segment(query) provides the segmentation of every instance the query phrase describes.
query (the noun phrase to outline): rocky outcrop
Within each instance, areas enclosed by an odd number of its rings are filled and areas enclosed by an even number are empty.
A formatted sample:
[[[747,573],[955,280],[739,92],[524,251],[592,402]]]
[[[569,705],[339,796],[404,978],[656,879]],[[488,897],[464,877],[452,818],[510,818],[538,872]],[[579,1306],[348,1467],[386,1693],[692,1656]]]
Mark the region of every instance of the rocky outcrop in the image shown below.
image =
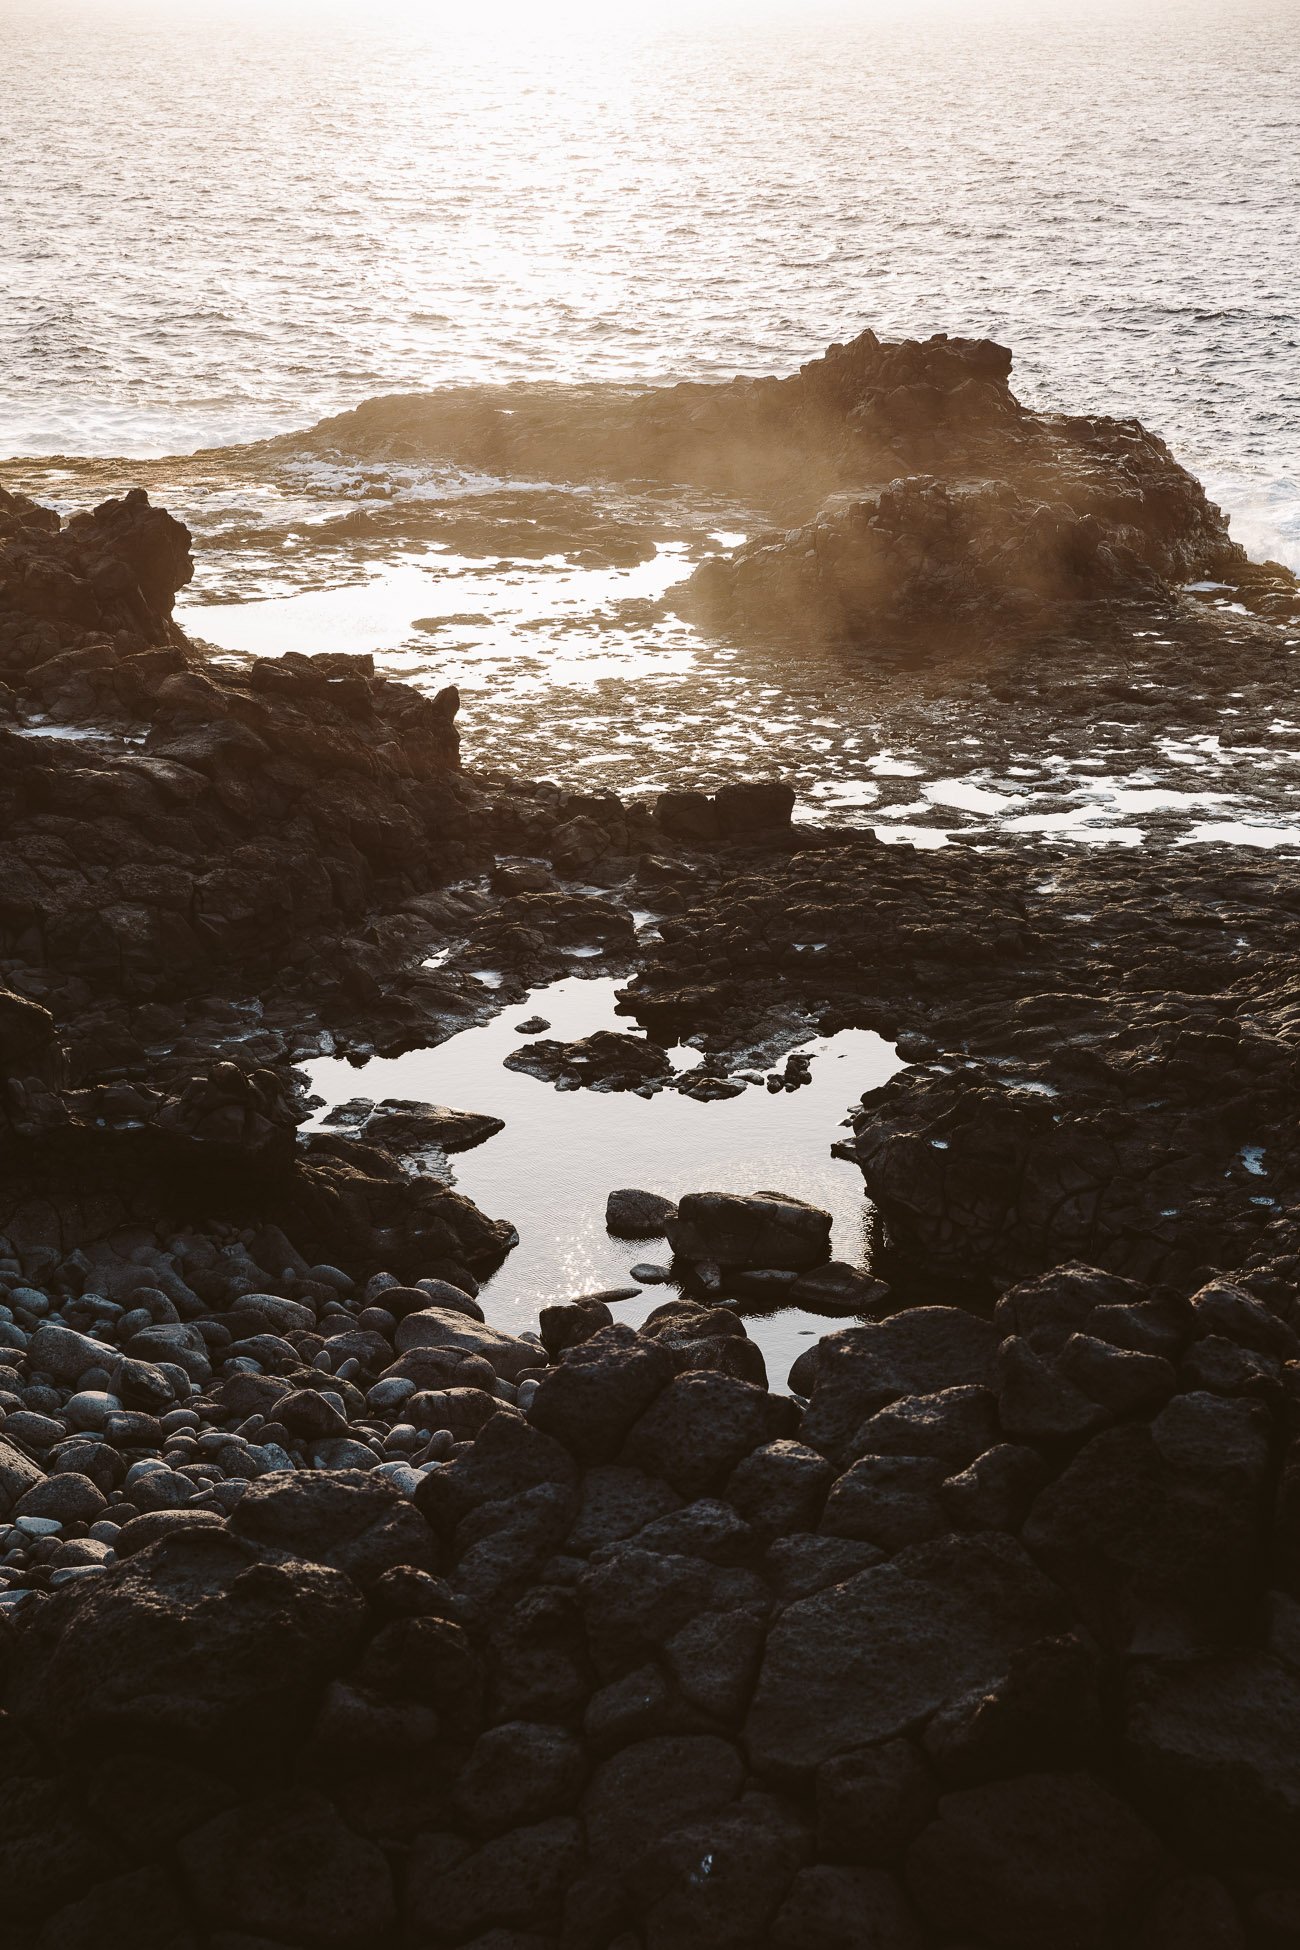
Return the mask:
[[[924,466],[943,454],[973,453],[1006,437],[1026,415],[1008,389],[1011,353],[989,341],[937,336],[926,342],[885,343],[869,330],[782,379],[738,377],[726,385],[693,382],[641,391],[611,386],[522,385],[383,397],[320,423],[308,433],[261,444],[260,453],[340,453],[370,459],[422,456],[446,458],[506,476],[559,480],[651,478],[718,487],[786,505],[813,505],[836,487],[871,478],[889,455],[897,465]]]
[[[1274,1950],[1300,1895],[1294,1744],[1300,1709],[1295,1501],[1272,1461],[1293,1447],[1297,1229],[1281,1222],[1255,1259],[1188,1301],[1075,1264],[1007,1291],[992,1322],[936,1305],[830,1334],[799,1359],[794,1400],[734,1371],[724,1351],[753,1347],[734,1313],[674,1300],[634,1332],[589,1300],[547,1310],[541,1338],[494,1333],[465,1289],[375,1275],[363,1289],[268,1233],[205,1260],[202,1247],[87,1268],[80,1298],[0,1255],[10,1321],[0,1397],[0,1575],[11,1591],[0,1651],[6,1754],[6,1912],[18,1950],[82,1943],[273,1943],[289,1950],[386,1950],[394,1943],[695,1946],[699,1950],[841,1944],[939,1950],[973,1927],[990,1950],[1183,1950],[1197,1943]],[[1194,1357],[1210,1342],[1277,1364],[1266,1388]]]
[[[1136,421],[1034,412],[1010,391],[1011,351],[990,341],[947,337],[888,344],[868,330],[783,379],[737,379],[726,385],[688,384],[637,393],[620,388],[528,386],[382,398],[265,449],[269,456],[290,449],[374,459],[434,455],[504,475],[573,480],[651,478],[726,489],[777,513],[784,527],[701,565],[676,604],[708,626],[795,643],[849,641],[910,655],[968,651],[970,634],[1059,624],[1063,606],[1168,596],[1186,582],[1217,579],[1255,586],[1265,608],[1295,580],[1277,563],[1256,570],[1229,537],[1227,520],[1161,440]]]
[[[665,1227],[666,1236],[676,1255],[693,1264],[719,1268],[806,1269],[830,1259],[831,1214],[803,1201],[767,1191],[749,1195],[702,1192],[685,1195]]]
[[[184,644],[185,639],[171,618],[175,596],[193,577],[189,530],[162,509],[151,507],[146,493],[138,488],[62,522],[54,511],[0,488],[0,668],[25,661],[68,634],[92,631],[137,640],[140,645]]]
[[[781,535],[762,535],[732,556],[712,558],[697,570],[681,603],[688,613],[732,629],[803,640],[902,643],[923,629],[927,647],[958,649],[969,630],[1059,623],[1063,605],[1122,599],[1166,598],[1182,583],[1199,579],[1241,579],[1244,553],[1229,542],[1226,522],[1157,441],[1135,425],[1116,430],[1116,451],[1107,455],[1090,421],[1090,443],[1062,441],[1055,474],[1043,463],[1040,478],[944,479],[929,475],[901,477],[866,493],[835,496],[809,524]]]
[[[172,598],[192,571],[186,530],[137,491],[66,523],[17,496],[0,501],[0,675],[18,712],[76,727],[79,743],[0,730],[0,879],[0,958],[19,959],[35,939],[45,968],[91,984],[155,996],[186,988],[215,964],[278,954],[312,928],[344,933],[386,882],[420,883],[419,863],[434,853],[445,872],[465,824],[453,780],[458,763],[454,689],[426,699],[374,675],[370,658],[289,656],[239,668],[214,664],[185,640],[171,620]]]

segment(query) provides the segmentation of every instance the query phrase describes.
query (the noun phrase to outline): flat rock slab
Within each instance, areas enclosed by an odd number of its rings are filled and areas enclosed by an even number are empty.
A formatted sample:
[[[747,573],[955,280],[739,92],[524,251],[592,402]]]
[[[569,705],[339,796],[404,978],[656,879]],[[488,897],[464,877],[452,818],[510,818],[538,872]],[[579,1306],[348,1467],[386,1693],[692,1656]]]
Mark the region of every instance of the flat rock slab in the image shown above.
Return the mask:
[[[1000,1677],[1015,1649],[1062,1628],[1066,1621],[1062,1598],[1011,1538],[993,1535],[945,1538],[919,1546],[790,1606],[774,1624],[769,1638],[745,1734],[752,1761],[762,1771],[790,1776],[806,1773],[837,1754],[898,1736],[962,1693]]]
[[[353,1135],[398,1151],[419,1151],[433,1146],[451,1154],[473,1148],[504,1129],[504,1120],[494,1116],[408,1100],[386,1100],[372,1104],[369,1100],[357,1099],[336,1107],[323,1121],[328,1126],[343,1126]]]

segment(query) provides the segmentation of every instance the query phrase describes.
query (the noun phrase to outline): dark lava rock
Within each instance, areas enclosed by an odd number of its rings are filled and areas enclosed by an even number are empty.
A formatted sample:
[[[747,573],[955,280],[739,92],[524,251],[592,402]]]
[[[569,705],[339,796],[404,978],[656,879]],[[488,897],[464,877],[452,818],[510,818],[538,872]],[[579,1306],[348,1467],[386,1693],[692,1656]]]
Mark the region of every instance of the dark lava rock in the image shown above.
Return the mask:
[[[511,1052],[504,1060],[505,1068],[526,1073],[546,1082],[608,1090],[633,1090],[671,1076],[674,1066],[664,1050],[640,1037],[625,1033],[601,1030],[570,1043],[539,1039]]]
[[[377,1143],[403,1153],[432,1148],[454,1153],[475,1147],[505,1128],[502,1118],[407,1100],[386,1099],[375,1104],[360,1098],[336,1107],[323,1121],[328,1126],[341,1126],[365,1142]]]
[[[676,1216],[677,1207],[673,1201],[654,1193],[629,1188],[612,1191],[608,1196],[606,1210],[606,1229],[617,1237],[633,1239],[664,1237],[668,1222]]]
[[[629,1430],[621,1458],[633,1466],[650,1467],[683,1496],[696,1496],[721,1487],[739,1462],[753,1450],[783,1433],[787,1419],[778,1400],[761,1389],[725,1374],[691,1371],[674,1379]]]
[[[278,1940],[300,1941],[329,1950],[345,1950],[374,1943],[395,1927],[396,1911],[391,1874],[382,1850],[354,1834],[325,1797],[309,1795],[290,1808],[277,1796],[224,1814],[183,1841],[180,1852],[185,1879],[205,1925]]]
[[[230,1520],[231,1531],[242,1538],[345,1572],[356,1584],[367,1586],[398,1564],[432,1572],[438,1569],[436,1540],[425,1521],[394,1485],[370,1473],[348,1469],[325,1472],[278,1472],[264,1476],[249,1485]]]
[[[1109,1645],[1136,1653],[1184,1655],[1211,1649],[1238,1631],[1250,1601],[1252,1574],[1266,1532],[1269,1435],[1266,1413],[1254,1404],[1192,1393],[1178,1396],[1149,1424],[1128,1425],[1095,1435],[1036,1501],[1024,1529],[1025,1545],[1074,1600],[1090,1628]]]
[[[527,1722],[509,1722],[486,1731],[476,1743],[455,1785],[454,1803],[476,1831],[501,1832],[567,1810],[577,1798],[586,1770],[582,1747],[573,1736],[560,1727]]]
[[[590,1849],[599,1866],[620,1874],[633,1867],[662,1836],[695,1819],[714,1813],[738,1799],[745,1781],[744,1763],[735,1746],[712,1735],[660,1737],[633,1743],[598,1767],[591,1781],[584,1802]]]
[[[808,1950],[808,1946],[835,1946],[835,1950],[921,1950],[924,1940],[915,1914],[898,1880],[878,1869],[821,1864],[799,1871],[771,1924],[769,1940],[774,1950]]]
[[[1048,1943],[1069,1943],[1081,1950],[1106,1950],[1131,1935],[1147,1899],[1167,1870],[1161,1845],[1129,1807],[1091,1777],[1081,1774],[1035,1774],[943,1797],[937,1817],[907,1853],[907,1882],[914,1899],[931,1926],[948,1934],[975,1928],[985,1941],[1012,1950],[1039,1950]]]
[[[665,1228],[674,1252],[683,1259],[725,1267],[796,1268],[812,1266],[829,1257],[831,1215],[805,1202],[770,1191],[749,1195],[706,1192],[686,1195],[679,1201],[677,1215]]]
[[[1287,1876],[1293,1872],[1300,1848],[1300,1670],[1255,1652],[1192,1664],[1138,1667],[1130,1683],[1125,1732],[1126,1749],[1152,1807],[1166,1806],[1208,1862],[1232,1867],[1246,1862]]]
[[[848,1454],[861,1428],[876,1412],[905,1397],[925,1397],[956,1386],[987,1389],[996,1385],[999,1336],[993,1325],[955,1308],[917,1307],[878,1323],[840,1330],[825,1337],[798,1360],[791,1372],[791,1386],[811,1397],[802,1428],[803,1440],[831,1455]]]
[[[1009,1539],[950,1537],[903,1552],[894,1562],[871,1569],[787,1608],[772,1629],[745,1735],[755,1766],[782,1776],[796,1775],[866,1743],[893,1738],[942,1705],[1001,1672],[1014,1649],[1058,1628],[1066,1619],[1059,1595]]]
[[[303,1722],[320,1681],[347,1656],[360,1634],[364,1608],[354,1586],[339,1572],[293,1559],[273,1564],[261,1561],[254,1546],[221,1530],[186,1529],[96,1579],[94,1590],[66,1589],[48,1601],[25,1634],[6,1697],[10,1712],[58,1746],[74,1747],[89,1726],[112,1740],[181,1741],[192,1754],[245,1756],[265,1752]]]
[[[559,1364],[542,1376],[528,1412],[533,1425],[557,1438],[585,1462],[611,1461],[618,1454],[631,1427],[672,1379],[676,1368],[668,1350],[622,1324],[602,1329],[579,1344],[565,1349]]]

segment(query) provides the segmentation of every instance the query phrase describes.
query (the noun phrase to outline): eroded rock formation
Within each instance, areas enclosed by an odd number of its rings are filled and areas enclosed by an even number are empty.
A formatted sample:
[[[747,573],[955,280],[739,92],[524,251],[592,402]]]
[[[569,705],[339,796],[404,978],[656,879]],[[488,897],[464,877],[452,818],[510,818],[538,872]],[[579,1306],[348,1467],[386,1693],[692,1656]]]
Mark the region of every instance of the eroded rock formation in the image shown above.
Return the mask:
[[[504,475],[576,480],[652,478],[732,491],[778,516],[785,526],[701,565],[676,604],[707,625],[795,642],[846,641],[930,651],[958,648],[969,635],[1059,620],[1061,606],[1161,597],[1200,579],[1248,585],[1259,603],[1295,596],[1294,581],[1279,564],[1253,565],[1229,536],[1228,521],[1160,439],[1135,420],[1032,411],[1010,390],[1011,351],[990,341],[947,337],[887,344],[869,330],[785,377],[688,384],[639,392],[610,387],[524,386],[377,399],[291,440],[293,447],[376,460],[439,456]]]

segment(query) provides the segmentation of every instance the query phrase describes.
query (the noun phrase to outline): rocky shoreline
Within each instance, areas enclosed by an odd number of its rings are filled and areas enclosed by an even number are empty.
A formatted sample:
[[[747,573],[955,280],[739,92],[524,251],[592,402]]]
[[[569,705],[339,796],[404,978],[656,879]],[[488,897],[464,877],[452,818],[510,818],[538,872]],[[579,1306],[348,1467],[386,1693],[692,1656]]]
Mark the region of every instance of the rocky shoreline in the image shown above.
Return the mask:
[[[1300,1033],[1294,1001],[1300,866],[1239,848],[1082,852],[1014,839],[925,853],[791,823],[793,793],[776,783],[663,794],[651,805],[460,769],[455,691],[425,698],[355,657],[216,658],[185,639],[171,613],[192,566],[187,531],[136,491],[69,522],[0,490],[0,1706],[6,1937],[24,1950],[370,1950],[456,1943],[494,1950],[867,1950],[1282,1946],[1300,1941]],[[1076,727],[1099,693],[1152,728],[1226,688],[1262,720],[1287,692],[1295,586],[1241,558],[1196,485],[1142,429],[1050,422],[1015,405],[998,347],[870,341],[782,381],[636,397],[538,394],[525,411],[362,409],[367,439],[444,442],[561,476],[612,467],[768,490],[805,523],[825,495],[853,491],[851,608],[841,565],[791,600],[861,631],[931,668],[951,662],[952,639],[921,620],[959,588],[985,633],[949,686],[971,711]],[[575,967],[620,978],[629,1033],[530,1043],[519,1062],[558,1087],[716,1095],[800,1086],[795,1050],[812,1030],[877,1029],[907,1066],[856,1106],[838,1149],[859,1165],[885,1234],[871,1272],[827,1262],[829,1221],[790,1198],[614,1200],[612,1229],[669,1246],[682,1289],[633,1329],[612,1296],[540,1295],[536,1332],[505,1333],[477,1295],[515,1237],[420,1160],[491,1135],[476,1106],[366,1108],[304,1133],[303,1063],[429,1047]],[[889,504],[945,570],[880,586],[880,531],[861,513],[884,468],[1014,482],[1086,524],[1095,576],[1018,593],[988,574],[990,529],[936,526],[929,488]],[[744,1314],[792,1291],[854,1318],[770,1376]],[[1146,615],[1161,619],[1142,656],[1169,682],[1140,690],[1116,643]],[[1249,615],[1226,622],[1177,585],[1231,574]],[[1062,449],[1087,447],[1086,508]],[[1039,605],[1072,635],[1047,658]],[[678,1074],[665,1052],[689,1036],[702,1061]],[[704,581],[747,580],[747,551]]]

